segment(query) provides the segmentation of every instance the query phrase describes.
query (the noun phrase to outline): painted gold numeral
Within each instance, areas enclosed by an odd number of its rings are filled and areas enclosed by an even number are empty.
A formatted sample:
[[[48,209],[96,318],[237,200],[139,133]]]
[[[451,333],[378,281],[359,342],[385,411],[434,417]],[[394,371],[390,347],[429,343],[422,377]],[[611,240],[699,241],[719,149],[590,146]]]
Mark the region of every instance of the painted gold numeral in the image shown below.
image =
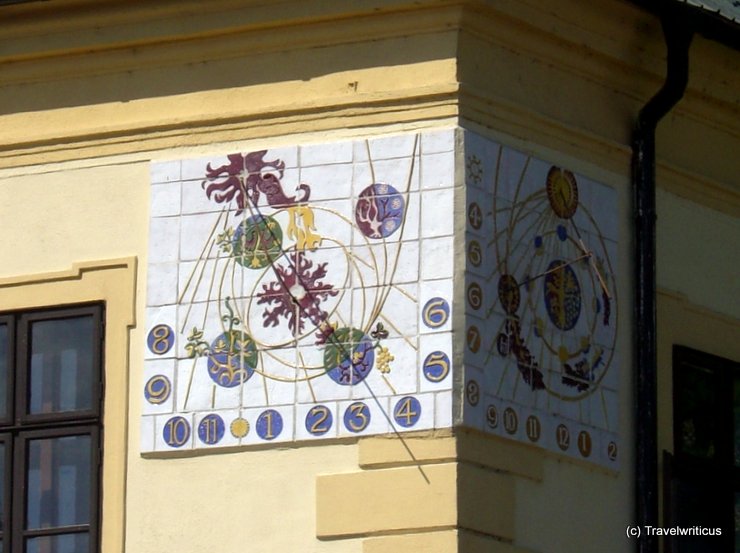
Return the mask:
[[[475,406],[478,404],[480,397],[480,391],[478,383],[474,380],[470,380],[467,384],[466,389],[466,396],[468,401],[470,405]]]
[[[308,429],[311,434],[323,434],[329,431],[331,426],[330,411],[324,406],[315,406],[310,410],[307,418],[310,420],[315,418]]]
[[[266,427],[264,438],[267,439],[272,439],[276,436],[273,433],[273,411],[268,411],[263,414],[263,419],[265,422],[265,429]]]
[[[556,439],[557,443],[561,450],[565,451],[569,448],[570,444],[570,433],[568,428],[563,424],[559,424],[556,429]]]
[[[486,418],[488,426],[492,428],[496,428],[498,424],[498,415],[496,407],[493,405],[489,405],[486,412]]]
[[[201,426],[203,429],[203,441],[208,444],[216,443],[218,437],[217,426],[218,422],[216,418],[206,417],[201,422]]]
[[[526,421],[526,433],[529,440],[533,442],[537,442],[541,435],[541,424],[538,418],[534,415],[530,415]]]
[[[361,432],[367,427],[370,421],[367,404],[357,402],[351,405],[348,409],[352,416],[346,418],[346,423],[349,429],[354,432]]]
[[[468,347],[472,353],[476,353],[480,348],[481,342],[481,338],[480,333],[478,329],[474,324],[468,328],[467,333],[467,343]]]
[[[480,244],[475,240],[471,240],[469,243],[467,252],[468,254],[468,259],[471,264],[476,267],[480,266],[482,262],[482,252]]]
[[[615,461],[617,459],[618,449],[617,445],[614,441],[610,441],[608,445],[607,452],[608,457],[611,461]]]
[[[476,230],[480,229],[483,221],[483,217],[481,209],[476,202],[472,202],[468,208],[468,219],[472,228]]]
[[[410,397],[406,397],[397,403],[394,413],[394,418],[399,424],[405,427],[413,426],[417,421],[420,414],[420,406],[417,399]]]
[[[163,355],[171,349],[174,341],[173,331],[167,324],[159,324],[152,328],[149,334],[148,343],[151,351],[157,355]]]
[[[586,430],[579,432],[577,443],[579,451],[583,457],[589,457],[591,453],[592,449],[592,440],[590,435]]]
[[[436,351],[429,354],[424,361],[423,369],[423,373],[427,380],[434,382],[441,382],[446,378],[450,370],[450,362],[448,357],[444,352]]]
[[[479,284],[474,282],[469,285],[467,292],[467,296],[468,302],[471,308],[475,310],[479,310],[483,302],[483,292]]]
[[[431,328],[438,328],[444,325],[447,321],[449,317],[449,305],[445,299],[438,297],[436,297],[429,300],[425,305],[422,312],[422,319],[425,325]]]
[[[281,414],[277,411],[272,409],[267,410],[262,412],[258,418],[256,424],[256,430],[261,439],[269,440],[273,439],[280,435],[283,429],[283,422]]]
[[[518,418],[516,412],[510,407],[505,409],[503,417],[504,428],[508,434],[515,434],[518,428]]]
[[[164,437],[167,444],[172,447],[180,447],[186,443],[190,436],[190,427],[186,420],[182,417],[173,417],[166,422],[164,430]]]

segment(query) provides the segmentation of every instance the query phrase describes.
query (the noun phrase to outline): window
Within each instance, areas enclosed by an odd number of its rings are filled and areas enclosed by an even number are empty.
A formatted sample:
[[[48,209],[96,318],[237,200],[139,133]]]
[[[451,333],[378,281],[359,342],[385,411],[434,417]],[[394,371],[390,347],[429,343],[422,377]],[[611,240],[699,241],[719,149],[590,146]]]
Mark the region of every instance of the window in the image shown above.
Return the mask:
[[[92,553],[98,549],[102,379],[102,329],[103,313],[100,304],[79,307],[0,315],[0,464],[3,476],[0,486],[0,553]]]
[[[671,553],[739,551],[740,541],[740,439],[740,364],[729,360],[676,345],[673,350],[673,419],[674,455],[666,455],[666,519],[670,526],[714,528],[722,528],[722,536],[692,537],[674,538],[669,545]]]

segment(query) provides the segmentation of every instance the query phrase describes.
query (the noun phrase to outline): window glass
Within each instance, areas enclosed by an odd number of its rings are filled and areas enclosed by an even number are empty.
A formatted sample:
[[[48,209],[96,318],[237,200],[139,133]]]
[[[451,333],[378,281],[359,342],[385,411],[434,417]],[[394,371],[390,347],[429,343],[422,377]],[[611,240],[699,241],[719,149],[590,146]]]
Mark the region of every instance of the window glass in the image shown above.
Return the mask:
[[[718,403],[714,373],[706,368],[693,365],[687,363],[679,375],[676,393],[677,398],[676,407],[677,424],[676,428],[679,435],[676,445],[680,453],[703,459],[714,459],[716,455],[717,422],[716,411]]]
[[[28,413],[33,414],[43,414],[92,409],[93,369],[93,318],[89,316],[63,319],[33,322],[31,328],[30,379]]]
[[[28,441],[28,455],[26,529],[38,529],[90,523],[91,463],[91,437],[87,435],[53,438],[35,439]]]
[[[736,492],[735,495],[734,525],[735,531],[735,551],[740,551],[740,493]]]
[[[740,467],[740,375],[735,375],[734,382],[734,397],[733,401],[734,421],[734,467]]]
[[[26,540],[26,553],[78,553],[88,551],[89,545],[88,543],[89,539],[87,533],[76,533],[74,534],[67,534],[30,538]]]
[[[0,478],[0,532],[4,532],[5,507],[4,503],[5,493],[5,477]],[[5,457],[6,451],[4,442],[0,442],[0,474],[5,475],[6,466],[5,465]],[[3,542],[0,540],[0,544]]]
[[[0,418],[4,418],[7,414],[7,401],[8,357],[8,324],[1,324],[0,327]]]

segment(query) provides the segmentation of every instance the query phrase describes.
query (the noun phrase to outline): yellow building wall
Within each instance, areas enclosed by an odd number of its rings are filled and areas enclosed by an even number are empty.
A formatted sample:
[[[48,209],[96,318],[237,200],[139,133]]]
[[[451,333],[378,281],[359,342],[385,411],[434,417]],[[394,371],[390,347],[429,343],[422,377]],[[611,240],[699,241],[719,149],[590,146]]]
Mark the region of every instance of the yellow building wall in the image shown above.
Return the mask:
[[[636,112],[661,84],[663,47],[656,20],[623,2],[469,1],[280,2],[279,15],[270,2],[219,0],[204,15],[201,2],[132,4],[64,1],[3,8],[10,17],[0,31],[0,40],[12,46],[0,56],[0,218],[2,225],[0,284],[3,309],[23,308],[130,294],[136,305],[131,316],[118,312],[118,343],[106,358],[121,387],[107,389],[106,426],[117,440],[106,439],[104,552],[280,551],[385,553],[391,551],[628,551],[635,546],[624,538],[624,526],[632,522],[633,479],[628,444],[618,473],[474,434],[464,443],[483,444],[485,459],[444,435],[416,438],[433,443],[427,456],[435,511],[416,521],[391,517],[401,485],[417,495],[418,470],[401,451],[386,453],[387,443],[378,440],[146,459],[138,454],[144,340],[143,321],[147,255],[150,161],[204,155],[239,147],[316,142],[446,126],[460,122],[507,145],[560,163],[618,189],[622,244],[629,244],[629,134]],[[734,256],[740,200],[736,181],[740,132],[733,102],[738,90],[738,56],[698,37],[688,95],[660,127],[658,172],[660,181],[659,285],[688,297],[691,307],[671,294],[661,298],[661,315],[690,312],[689,323],[712,320],[717,333],[681,335],[678,317],[661,329],[661,368],[671,337],[737,359],[739,353],[716,337],[736,332],[739,311],[727,298],[738,298]],[[630,253],[626,246],[619,251],[620,299],[621,432],[627,445],[631,439]],[[51,284],[80,264],[104,265],[121,257],[138,261],[125,264],[136,278],[109,277],[112,288],[77,277],[78,291]],[[718,268],[707,280],[684,268],[686,262],[672,238],[689,212],[698,230],[684,239],[691,252]],[[353,517],[333,517],[333,506],[363,510],[362,493],[379,493],[371,525],[355,529]],[[507,514],[476,518],[492,506],[474,485],[459,485],[474,466]],[[669,384],[662,380],[662,441],[670,443],[665,431]],[[726,238],[705,247],[718,223]]]

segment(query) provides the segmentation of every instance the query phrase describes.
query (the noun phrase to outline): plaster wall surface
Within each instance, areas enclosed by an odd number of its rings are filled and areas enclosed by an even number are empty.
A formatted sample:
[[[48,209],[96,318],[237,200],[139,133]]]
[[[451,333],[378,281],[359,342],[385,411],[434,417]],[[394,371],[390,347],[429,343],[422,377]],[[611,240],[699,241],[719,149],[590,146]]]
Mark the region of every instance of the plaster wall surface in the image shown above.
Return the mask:
[[[631,320],[630,257],[631,230],[629,226],[630,192],[628,178],[594,165],[587,159],[566,155],[529,142],[519,142],[494,134],[499,141],[526,152],[534,158],[546,160],[612,188],[615,192],[613,205],[600,207],[613,218],[618,245],[613,263],[618,304],[616,353],[610,371],[614,386],[623,391],[618,396],[618,421],[615,425],[621,437],[619,453],[620,461],[617,471],[563,456],[552,441],[549,446],[555,451],[541,454],[542,478],[517,478],[515,492],[515,545],[534,551],[560,552],[581,551],[606,551],[625,552],[633,550],[634,544],[625,538],[625,527],[633,522],[632,418],[632,398],[630,392],[633,380],[630,351],[632,347]],[[576,532],[572,528],[575,520],[588,520],[588,525]],[[462,497],[461,501],[485,502],[484,497]],[[514,444],[523,451],[532,451],[531,446]],[[490,465],[496,466],[496,455],[492,450]],[[492,286],[486,289],[491,296],[497,292]]]
[[[662,189],[658,189],[657,202],[657,277],[659,287],[682,295],[692,303],[720,314],[740,320],[740,218],[719,212],[687,200]]]
[[[109,366],[129,373],[109,375],[108,394],[128,398],[128,405],[116,416],[128,415],[127,428],[114,443],[106,443],[105,466],[123,464],[113,475],[115,486],[103,490],[104,496],[114,497],[114,503],[104,503],[103,525],[115,520],[117,534],[125,520],[125,541],[109,541],[104,534],[104,543],[113,551],[160,552],[165,542],[173,550],[196,553],[216,546],[221,551],[242,551],[246,543],[258,550],[361,551],[359,541],[321,542],[315,538],[315,479],[317,474],[343,472],[357,466],[357,444],[214,455],[184,459],[145,459],[140,456],[139,416],[143,399],[141,394],[144,342],[143,324],[128,332],[128,352],[118,351],[117,359],[129,359],[126,367],[110,360]],[[67,270],[79,262],[94,262],[134,255],[142,262],[147,259],[149,164],[115,158],[98,159],[93,167],[79,167],[77,163],[45,168],[47,172],[0,179],[0,192],[4,230],[8,238],[2,242],[3,280],[8,281],[19,275],[46,275]],[[13,295],[12,308],[37,305],[40,299],[30,287],[16,286],[2,291]],[[136,296],[136,319],[143,322],[146,266],[140,263],[136,289],[127,290]],[[46,300],[58,304],[80,301],[77,297],[104,297],[94,281],[81,296],[49,294]],[[25,206],[33,203],[32,218]],[[37,238],[28,240],[29,232]]]

